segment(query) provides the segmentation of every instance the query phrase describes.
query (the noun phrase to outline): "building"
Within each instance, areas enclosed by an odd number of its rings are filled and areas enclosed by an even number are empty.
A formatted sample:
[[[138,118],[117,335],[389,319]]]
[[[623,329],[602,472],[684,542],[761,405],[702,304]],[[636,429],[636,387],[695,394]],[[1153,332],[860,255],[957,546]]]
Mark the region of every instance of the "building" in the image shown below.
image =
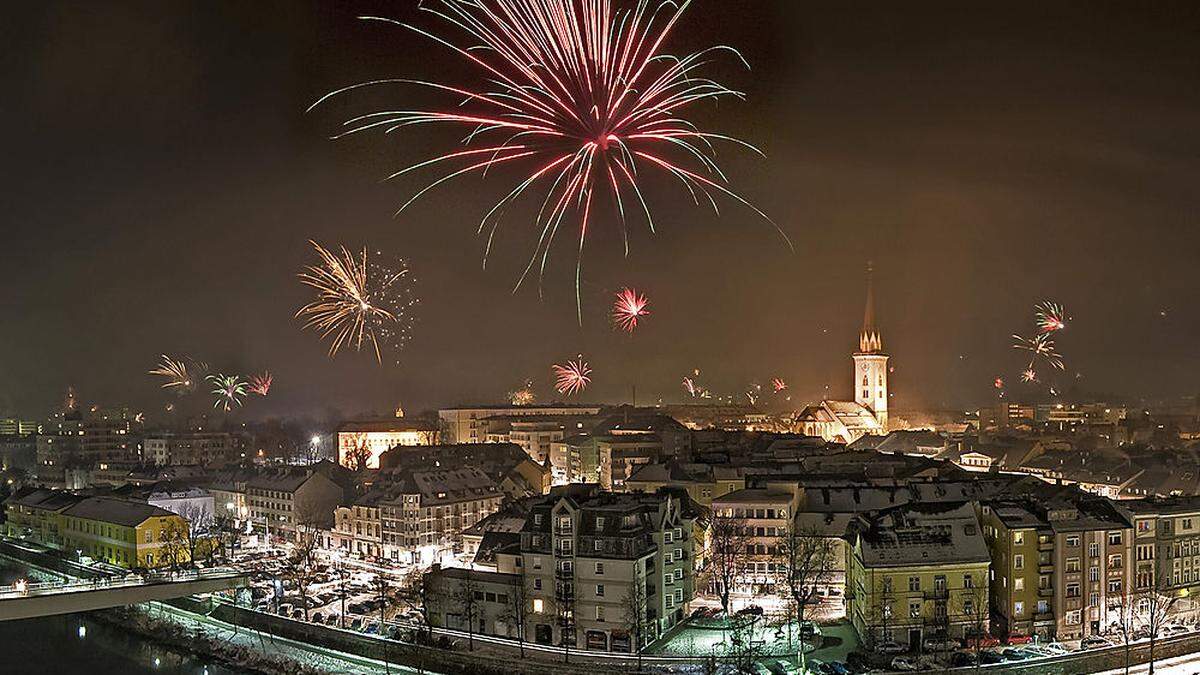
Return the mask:
[[[64,550],[129,569],[136,568],[154,568],[182,564],[189,561],[188,524],[182,517],[169,511],[143,502],[105,497],[88,497],[63,510],[60,515]]]
[[[344,498],[343,488],[322,472],[309,467],[297,468],[268,469],[258,472],[246,481],[246,502],[249,512],[249,518],[255,529],[261,528],[266,534],[284,538],[295,538],[302,528],[327,529],[333,526],[335,510]]]
[[[63,510],[77,503],[83,498],[71,493],[31,486],[20,489],[6,500],[6,518],[4,530],[9,538],[29,540],[47,546],[62,549],[63,545],[60,514]]]
[[[852,536],[846,579],[847,615],[861,639],[869,645],[892,641],[920,650],[925,639],[962,638],[986,631],[990,558],[972,503],[910,504],[866,517]]]
[[[745,487],[745,467],[740,467],[668,461],[666,462],[642,464],[635,467],[620,487],[626,492],[655,492],[662,488],[671,487],[684,489],[692,500],[705,507],[709,507],[715,499]]]
[[[469,584],[487,583],[477,620],[482,633],[515,635],[516,627],[502,610],[501,593],[522,602],[526,639],[542,644],[567,644],[594,651],[629,652],[639,635],[644,646],[683,619],[693,595],[691,530],[696,516],[690,501],[676,493],[640,494],[601,493],[594,485],[558,488],[531,504],[517,541],[489,554],[495,557],[495,572],[435,569],[430,575],[438,591],[430,616],[435,625],[462,628],[464,617],[462,598],[463,579],[470,575]]]
[[[597,415],[602,406],[573,404],[553,403],[555,404],[522,406],[514,405],[480,406],[464,406],[438,410],[443,443],[486,443],[491,418],[510,416],[518,416],[525,419],[533,417]]]
[[[1180,598],[1172,609],[1192,622],[1200,615],[1200,570],[1200,496],[1187,496],[1123,501],[1118,505],[1131,513],[1134,523],[1134,558],[1132,574],[1134,593],[1148,593],[1169,594]]]
[[[148,435],[144,442],[144,453],[146,461],[159,466],[177,465],[218,466],[234,459],[236,450],[232,435],[224,432],[189,432]]]
[[[435,444],[438,439],[438,431],[436,427],[428,423],[397,418],[383,420],[346,422],[339,427],[336,434],[338,455],[338,463],[344,466],[352,466],[352,459],[358,454],[364,454],[366,468],[380,468],[379,458],[385,452],[394,448],[400,448]]]
[[[867,295],[862,332],[860,333],[859,348],[854,354],[854,401],[825,401],[805,408],[796,415],[795,424],[798,432],[809,436],[820,436],[830,441],[850,443],[867,434],[884,435],[889,431],[888,409],[889,401],[888,378],[888,355],[884,352],[881,335],[875,325],[874,295],[870,267],[868,267]]]
[[[458,468],[391,475],[377,482],[369,492],[349,505],[337,508],[333,545],[349,553],[371,558],[380,558],[420,565],[432,563],[451,553],[463,551],[463,533],[498,510],[505,497],[496,482],[481,469],[471,466]]]
[[[41,425],[35,421],[13,418],[0,418],[0,436],[30,436],[39,433]]]
[[[1054,486],[1025,481],[1013,494],[984,501],[980,508],[980,517],[993,562],[992,609],[997,632],[1006,635],[1036,635],[1049,639],[1074,640],[1104,632],[1114,619],[1114,608],[1123,602],[1130,587],[1134,536],[1130,517],[1109,500],[1066,486]]]
[[[749,488],[734,491],[712,500],[713,513],[722,517],[735,519],[744,527],[746,552],[744,563],[745,568],[731,591],[732,595],[756,595],[773,592],[776,580],[776,564],[780,539],[788,535],[800,495],[798,487],[794,484]]]

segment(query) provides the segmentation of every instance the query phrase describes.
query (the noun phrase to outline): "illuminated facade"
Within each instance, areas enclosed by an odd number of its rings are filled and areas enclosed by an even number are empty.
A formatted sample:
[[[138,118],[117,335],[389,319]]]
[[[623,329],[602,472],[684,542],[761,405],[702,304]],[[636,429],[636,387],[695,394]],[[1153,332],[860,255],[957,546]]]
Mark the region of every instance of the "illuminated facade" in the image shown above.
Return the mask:
[[[379,468],[379,457],[388,450],[397,447],[408,447],[434,444],[437,440],[437,430],[426,424],[410,422],[400,419],[393,420],[349,422],[342,425],[337,432],[338,462],[344,466],[352,466],[351,458],[363,447],[368,451],[366,468]]]

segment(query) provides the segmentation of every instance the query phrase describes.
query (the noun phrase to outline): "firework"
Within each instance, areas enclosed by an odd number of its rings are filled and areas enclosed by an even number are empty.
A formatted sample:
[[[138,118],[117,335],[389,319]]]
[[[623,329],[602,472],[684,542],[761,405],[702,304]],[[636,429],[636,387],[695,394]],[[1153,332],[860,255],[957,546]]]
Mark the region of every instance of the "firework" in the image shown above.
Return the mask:
[[[1066,323],[1065,310],[1061,305],[1048,301],[1035,305],[1035,316],[1036,322],[1039,332],[1044,333],[1051,333],[1062,330],[1066,328]]]
[[[508,399],[510,404],[518,406],[525,406],[533,404],[536,398],[533,388],[532,380],[526,380],[522,388],[508,393]]]
[[[581,391],[589,385],[591,381],[590,374],[592,370],[580,354],[576,359],[567,361],[566,365],[554,364],[552,368],[556,379],[555,389],[561,394],[572,395]]]
[[[637,327],[639,318],[649,314],[647,309],[648,301],[645,295],[640,293],[633,289],[626,287],[620,292],[616,294],[616,299],[613,305],[612,318],[615,326],[632,334]]]
[[[320,260],[320,264],[308,267],[299,277],[303,283],[317,290],[318,298],[296,311],[295,317],[305,319],[304,328],[313,328],[330,341],[329,356],[334,357],[343,346],[351,345],[360,352],[365,344],[370,346],[378,362],[382,363],[382,345],[397,350],[402,350],[411,337],[413,318],[412,309],[417,303],[411,275],[403,259],[393,266],[384,265],[378,253],[370,257],[365,247],[357,257],[342,245],[339,256],[314,241],[310,241]]]
[[[163,377],[167,380],[160,386],[165,389],[173,389],[181,393],[193,390],[195,385],[192,374],[183,360],[175,360],[164,354],[161,358],[160,364],[154,369],[148,371],[149,374]]]
[[[1031,338],[1025,338],[1019,335],[1012,336],[1015,341],[1013,348],[1031,352],[1029,369],[1033,369],[1034,363],[1040,358],[1055,369],[1064,370],[1064,364],[1062,357],[1055,349],[1055,344],[1049,333],[1040,333]]]
[[[247,393],[247,383],[236,375],[226,375],[218,373],[207,376],[207,380],[215,387],[211,392],[216,398],[213,407],[229,412],[235,404],[239,408],[242,404],[242,399]]]
[[[772,379],[772,386],[774,393],[778,394],[783,391],[787,390],[788,387],[786,383],[783,379],[777,377]]]
[[[769,221],[766,215],[728,187],[728,181],[715,162],[714,142],[729,142],[755,150],[752,146],[729,136],[703,131],[682,116],[697,102],[744,95],[696,72],[724,51],[745,62],[732,47],[712,47],[680,58],[665,53],[663,45],[691,1],[643,0],[627,10],[614,10],[612,0],[436,0],[421,7],[466,39],[456,42],[423,28],[380,17],[361,18],[395,24],[447,48],[464,58],[488,85],[476,88],[401,78],[368,81],[335,90],[315,101],[310,111],[331,97],[364,87],[395,85],[423,87],[448,96],[454,106],[443,110],[381,110],[348,119],[335,139],[371,130],[387,133],[413,125],[447,125],[465,130],[464,147],[423,160],[393,173],[389,178],[432,167],[448,167],[400,207],[398,213],[433,188],[458,177],[510,166],[518,174],[514,187],[481,218],[477,233],[488,231],[484,264],[505,209],[528,192],[542,203],[533,224],[539,239],[517,287],[537,264],[539,278],[544,273],[554,238],[567,219],[578,233],[575,288],[578,309],[582,254],[596,199],[607,195],[615,209],[628,252],[627,210],[640,211],[652,233],[656,227],[640,181],[652,168],[679,182],[698,206],[703,200],[717,210],[717,196],[733,199]]]
[[[1030,383],[1037,382],[1037,374],[1035,370],[1031,368],[1029,368],[1022,372],[1021,377],[1022,382]]]
[[[270,372],[265,372],[259,375],[252,376],[247,389],[248,393],[265,397],[269,394],[273,381],[273,377]]]
[[[994,388],[999,389],[1003,389],[1005,385],[1003,378],[997,376],[993,383]]]

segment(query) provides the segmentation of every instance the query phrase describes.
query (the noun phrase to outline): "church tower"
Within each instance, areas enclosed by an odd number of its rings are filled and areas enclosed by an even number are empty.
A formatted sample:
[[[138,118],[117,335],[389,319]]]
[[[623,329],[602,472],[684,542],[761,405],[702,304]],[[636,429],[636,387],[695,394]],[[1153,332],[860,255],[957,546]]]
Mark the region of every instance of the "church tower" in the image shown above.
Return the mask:
[[[872,266],[868,262],[867,277],[867,293],[863,327],[860,336],[859,348],[853,356],[855,367],[854,381],[855,401],[874,413],[883,431],[886,432],[888,427],[888,404],[887,365],[889,357],[884,351],[880,334],[875,325],[874,301],[872,275]]]

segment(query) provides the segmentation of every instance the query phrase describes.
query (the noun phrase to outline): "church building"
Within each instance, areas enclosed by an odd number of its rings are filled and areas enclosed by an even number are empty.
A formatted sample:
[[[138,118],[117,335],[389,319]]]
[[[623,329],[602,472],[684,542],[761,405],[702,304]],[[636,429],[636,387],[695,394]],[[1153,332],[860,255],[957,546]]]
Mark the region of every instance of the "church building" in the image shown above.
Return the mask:
[[[883,350],[882,338],[875,324],[874,297],[870,266],[868,265],[867,294],[863,326],[859,341],[859,347],[852,357],[854,362],[854,401],[823,401],[819,404],[808,406],[797,415],[795,423],[798,433],[814,436],[820,436],[831,442],[851,443],[866,434],[883,435],[888,432],[888,356]]]

